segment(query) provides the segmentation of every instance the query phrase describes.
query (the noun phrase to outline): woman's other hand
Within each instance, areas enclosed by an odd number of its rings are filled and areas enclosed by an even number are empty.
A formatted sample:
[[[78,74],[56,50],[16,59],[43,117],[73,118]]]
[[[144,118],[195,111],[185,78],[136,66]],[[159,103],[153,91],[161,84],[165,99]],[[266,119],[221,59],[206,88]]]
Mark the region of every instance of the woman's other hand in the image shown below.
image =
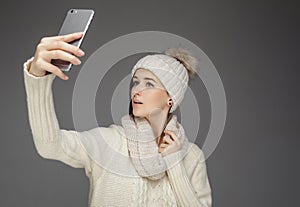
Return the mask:
[[[40,77],[46,75],[47,71],[54,74],[64,80],[67,80],[68,78],[61,70],[61,69],[51,63],[51,59],[59,59],[63,60],[68,61],[75,65],[79,65],[81,63],[78,57],[83,57],[84,53],[81,49],[69,43],[73,41],[82,37],[83,33],[79,32],[80,33],[74,33],[65,35],[48,37],[43,37],[38,45],[37,45],[34,57],[28,70],[32,75]]]
[[[161,153],[163,157],[169,154],[179,151],[181,148],[181,144],[176,135],[173,131],[165,130],[164,131],[166,135],[164,136],[162,141],[160,145],[159,146],[159,153]]]

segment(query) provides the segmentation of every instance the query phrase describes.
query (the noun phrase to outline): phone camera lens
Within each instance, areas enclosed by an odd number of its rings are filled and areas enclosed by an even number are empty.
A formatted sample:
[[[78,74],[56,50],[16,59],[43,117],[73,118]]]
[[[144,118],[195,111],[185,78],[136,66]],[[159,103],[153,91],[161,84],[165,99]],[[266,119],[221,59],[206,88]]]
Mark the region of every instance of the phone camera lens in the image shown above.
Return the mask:
[[[74,13],[74,10],[69,11],[72,13]]]

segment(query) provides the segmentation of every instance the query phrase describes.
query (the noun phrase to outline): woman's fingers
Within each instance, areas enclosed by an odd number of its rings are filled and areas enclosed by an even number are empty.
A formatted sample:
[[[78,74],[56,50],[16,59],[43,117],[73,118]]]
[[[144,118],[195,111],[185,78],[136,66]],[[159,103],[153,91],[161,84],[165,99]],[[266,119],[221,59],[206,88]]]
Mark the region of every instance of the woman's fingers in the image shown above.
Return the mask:
[[[159,152],[163,155],[161,156],[165,156],[171,153],[177,152],[181,147],[181,143],[180,143],[178,138],[174,131],[166,130],[164,131],[166,135],[163,137],[163,141],[160,145],[159,148]]]
[[[159,148],[158,151],[160,153],[161,153],[166,149],[164,148]]]
[[[176,137],[176,134],[172,131],[168,130],[164,130],[165,133],[170,135],[172,138]]]
[[[161,148],[164,148],[168,146],[170,144],[162,143],[160,145]]]
[[[47,68],[47,72],[48,71],[54,74],[64,80],[67,80],[68,78],[59,68],[45,61],[44,60],[42,64],[41,62],[41,67],[43,68]]]
[[[175,132],[168,130],[163,131],[167,134],[171,135],[172,142],[173,141],[175,141],[178,145],[180,143],[178,138],[176,134],[175,133]]]
[[[79,48],[71,44],[61,41],[56,41],[51,44],[45,44],[45,49],[48,50],[62,50],[75,55],[79,57],[82,57],[84,54],[84,52]]]
[[[83,32],[76,32],[78,33],[74,33],[63,35],[57,36],[45,37],[41,39],[41,43],[46,43],[54,41],[58,41],[71,42],[80,38],[83,36]]]
[[[174,141],[169,137],[171,136],[167,135],[166,136],[165,135],[163,139],[163,143],[166,142],[164,143],[170,144]]]
[[[68,61],[75,65],[79,65],[81,62],[78,58],[73,55],[70,54],[61,50],[51,50],[53,51],[49,51],[46,53],[44,58],[49,62],[53,59],[58,59]]]
[[[163,138],[162,142],[159,146],[158,151],[164,157],[168,155],[169,154],[174,153],[180,150],[181,146],[181,144],[175,132],[168,130],[164,130],[165,134],[166,134]]]

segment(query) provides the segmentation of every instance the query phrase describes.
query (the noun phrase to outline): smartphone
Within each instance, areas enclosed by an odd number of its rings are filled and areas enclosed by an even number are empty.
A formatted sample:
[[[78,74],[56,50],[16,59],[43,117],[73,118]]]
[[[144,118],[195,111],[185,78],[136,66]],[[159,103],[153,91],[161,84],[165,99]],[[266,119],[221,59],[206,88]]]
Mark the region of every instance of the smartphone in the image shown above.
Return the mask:
[[[85,36],[85,34],[93,17],[94,13],[94,11],[89,9],[88,10],[84,9],[70,9],[67,13],[63,23],[58,34],[59,35],[63,35],[78,32],[83,32],[83,36],[81,38],[74,41],[68,43],[78,47],[79,48]],[[52,64],[57,66],[58,67],[63,71],[69,71],[72,65],[69,61],[66,61],[58,59],[52,59],[51,62]]]

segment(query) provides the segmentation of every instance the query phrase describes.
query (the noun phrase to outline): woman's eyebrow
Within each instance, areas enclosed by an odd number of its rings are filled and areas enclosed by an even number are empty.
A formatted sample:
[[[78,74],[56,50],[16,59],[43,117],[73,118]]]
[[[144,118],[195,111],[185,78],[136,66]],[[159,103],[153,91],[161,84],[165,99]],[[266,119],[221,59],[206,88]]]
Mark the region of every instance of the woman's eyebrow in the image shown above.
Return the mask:
[[[151,80],[155,82],[156,83],[157,83],[154,79],[147,77],[145,77],[144,80]],[[133,78],[137,78],[138,80],[137,76],[133,76]]]

